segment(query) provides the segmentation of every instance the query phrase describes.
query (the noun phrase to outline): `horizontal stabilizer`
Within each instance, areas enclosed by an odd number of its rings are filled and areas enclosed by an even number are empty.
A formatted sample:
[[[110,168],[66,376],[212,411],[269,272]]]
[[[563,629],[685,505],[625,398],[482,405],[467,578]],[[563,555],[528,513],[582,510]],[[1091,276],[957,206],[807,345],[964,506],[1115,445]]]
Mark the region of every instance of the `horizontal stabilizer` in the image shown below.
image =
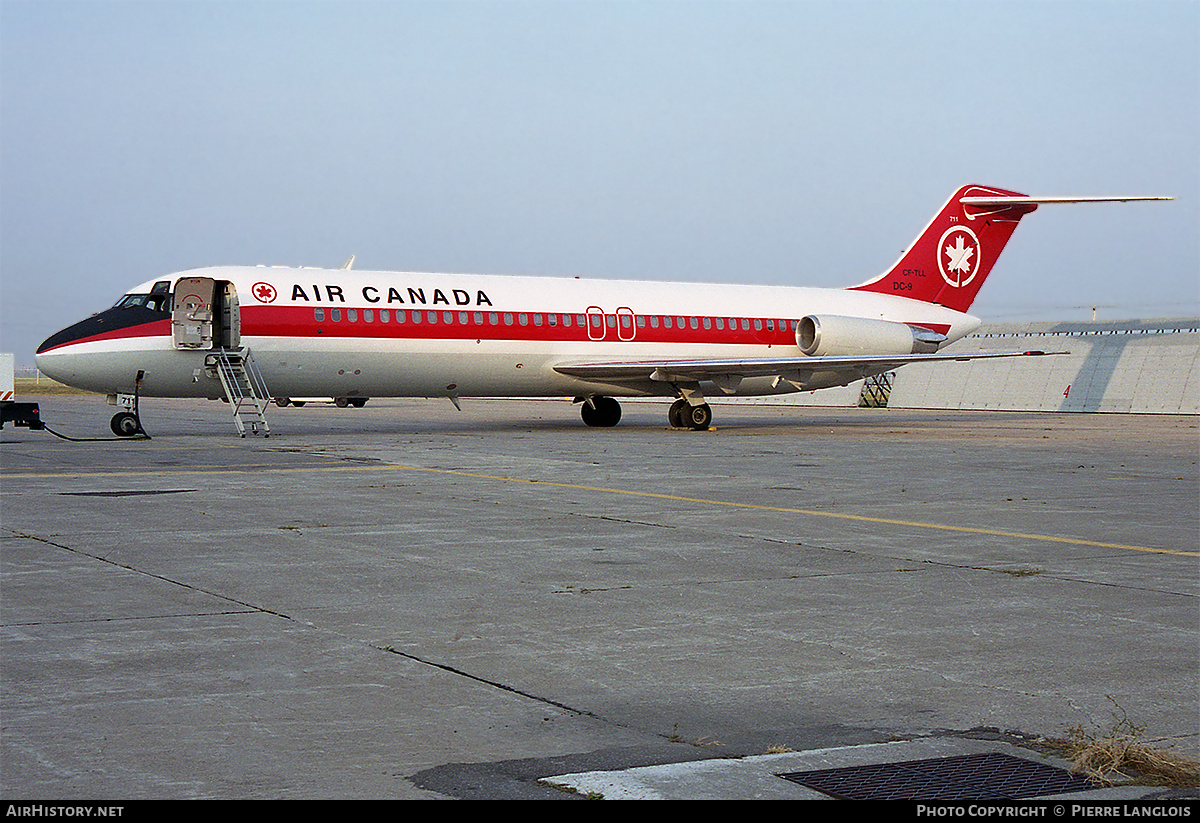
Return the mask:
[[[1174,200],[1172,196],[1097,196],[1075,197],[1070,196],[1062,197],[996,196],[965,196],[958,199],[962,204],[979,207],[991,207],[1054,204],[1100,202],[1121,202],[1155,200]]]

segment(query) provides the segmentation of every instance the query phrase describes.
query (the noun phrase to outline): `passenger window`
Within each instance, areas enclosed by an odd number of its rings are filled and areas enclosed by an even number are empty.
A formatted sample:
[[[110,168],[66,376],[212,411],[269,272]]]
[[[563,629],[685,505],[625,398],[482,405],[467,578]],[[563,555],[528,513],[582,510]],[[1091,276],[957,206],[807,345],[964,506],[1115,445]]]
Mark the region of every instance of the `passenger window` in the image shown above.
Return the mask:
[[[319,322],[325,322],[325,312],[324,308],[314,308],[314,319]]]

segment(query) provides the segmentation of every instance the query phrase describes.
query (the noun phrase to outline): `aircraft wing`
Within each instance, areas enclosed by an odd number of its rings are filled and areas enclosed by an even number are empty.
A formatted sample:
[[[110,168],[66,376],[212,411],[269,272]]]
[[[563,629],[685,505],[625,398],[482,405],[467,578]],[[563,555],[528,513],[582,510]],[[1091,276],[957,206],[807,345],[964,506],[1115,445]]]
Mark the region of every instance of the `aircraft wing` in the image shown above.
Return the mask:
[[[613,384],[636,383],[647,381],[671,383],[692,383],[709,380],[727,393],[734,393],[742,378],[753,377],[774,377],[802,389],[816,373],[842,375],[847,383],[909,364],[996,358],[1061,354],[1066,352],[1023,351],[1019,352],[938,353],[897,355],[711,359],[582,363],[558,364],[553,370],[565,375],[590,381]],[[829,380],[821,380],[822,385],[830,385]]]

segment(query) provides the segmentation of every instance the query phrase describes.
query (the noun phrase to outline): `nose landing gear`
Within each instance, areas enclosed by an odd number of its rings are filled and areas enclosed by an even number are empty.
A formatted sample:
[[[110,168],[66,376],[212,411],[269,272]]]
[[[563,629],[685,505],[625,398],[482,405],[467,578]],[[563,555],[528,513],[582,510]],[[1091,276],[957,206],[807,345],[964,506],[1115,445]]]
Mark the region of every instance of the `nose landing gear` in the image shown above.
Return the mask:
[[[133,395],[118,394],[110,397],[110,401],[122,406],[124,409],[113,416],[110,422],[110,427],[114,434],[120,437],[132,437],[140,435],[149,440],[149,435],[143,430],[138,412],[139,394],[144,374],[144,370],[139,370],[136,375],[135,384],[135,391]]]
[[[131,437],[143,432],[140,422],[135,412],[123,411],[114,415],[110,422],[110,427],[113,433],[121,437]]]

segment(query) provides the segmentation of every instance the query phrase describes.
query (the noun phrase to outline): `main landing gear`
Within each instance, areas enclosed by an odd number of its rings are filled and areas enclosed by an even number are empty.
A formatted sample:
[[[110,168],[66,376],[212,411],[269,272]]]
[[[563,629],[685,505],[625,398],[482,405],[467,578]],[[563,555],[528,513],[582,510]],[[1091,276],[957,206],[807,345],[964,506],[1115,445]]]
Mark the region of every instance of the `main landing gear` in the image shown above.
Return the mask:
[[[675,401],[668,410],[668,418],[670,425],[674,428],[688,428],[698,431],[706,430],[710,427],[712,419],[712,409],[707,403],[692,405],[682,398]]]
[[[581,415],[584,423],[592,427],[612,427],[618,424],[621,417],[621,407],[615,399],[608,397],[590,397],[583,400],[581,408]]]
[[[692,405],[682,398],[675,401],[670,407],[668,414],[669,423],[674,428],[684,428],[700,431],[706,430],[710,427],[712,419],[712,408],[706,403]],[[581,416],[585,424],[592,427],[613,427],[621,420],[621,407],[615,399],[608,397],[597,396],[582,399]]]

